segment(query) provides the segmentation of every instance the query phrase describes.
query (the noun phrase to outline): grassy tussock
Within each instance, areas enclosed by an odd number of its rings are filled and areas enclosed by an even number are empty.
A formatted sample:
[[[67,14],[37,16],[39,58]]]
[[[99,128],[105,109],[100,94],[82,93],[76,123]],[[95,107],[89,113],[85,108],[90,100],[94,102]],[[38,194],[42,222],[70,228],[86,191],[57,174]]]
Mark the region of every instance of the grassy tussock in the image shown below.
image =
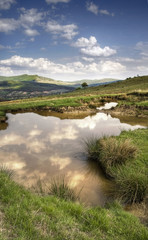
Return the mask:
[[[12,178],[13,177],[15,172],[14,171],[14,170],[9,169],[7,166],[3,165],[1,166],[0,167],[0,174],[5,174],[10,178]]]
[[[115,181],[114,179],[115,186],[112,190],[112,192],[116,198],[121,200],[123,202],[128,204],[141,203],[146,197],[148,193],[148,177],[141,171],[140,170],[135,172],[133,169],[128,169],[127,165],[126,167],[125,165],[124,167],[116,169],[115,172]]]
[[[147,163],[148,155],[148,129],[142,129],[144,130],[139,130],[127,132],[123,132],[119,137],[112,137],[99,139],[91,139],[85,143],[88,159],[93,161],[97,161],[104,171],[107,177],[111,177],[114,184],[112,189],[110,189],[111,194],[113,194],[115,198],[122,200],[122,202],[130,204],[143,202],[148,195],[148,177],[147,173],[148,169],[148,161]]]
[[[71,201],[75,201],[79,200],[81,191],[80,190],[78,194],[75,189],[71,187],[70,186],[67,182],[65,178],[66,177],[60,176],[55,178],[54,178],[48,183],[45,182],[40,180],[40,179],[38,180],[36,185],[37,186],[33,187],[35,191],[36,192],[40,195],[51,195],[64,200]]]
[[[132,144],[131,140],[127,139],[123,140],[117,140],[117,139],[113,137],[108,137],[110,138],[106,138],[98,139],[92,138],[85,141],[85,146],[88,158],[92,160],[94,160],[100,163],[103,168],[107,169],[113,166],[115,166],[123,164],[129,159],[131,159],[135,157],[137,152],[137,147]]]
[[[102,162],[103,166],[108,167],[115,166],[119,164],[125,164],[126,161],[135,157],[136,155],[137,149],[132,143],[130,139],[120,140],[118,140],[112,137],[108,138],[105,138],[100,140],[101,149],[100,156],[100,161]]]
[[[60,178],[56,178],[51,181],[49,188],[49,194],[50,194],[59,198],[66,200],[75,201],[79,199],[79,195],[76,193],[75,189],[71,188],[66,181],[64,177],[58,177]]]

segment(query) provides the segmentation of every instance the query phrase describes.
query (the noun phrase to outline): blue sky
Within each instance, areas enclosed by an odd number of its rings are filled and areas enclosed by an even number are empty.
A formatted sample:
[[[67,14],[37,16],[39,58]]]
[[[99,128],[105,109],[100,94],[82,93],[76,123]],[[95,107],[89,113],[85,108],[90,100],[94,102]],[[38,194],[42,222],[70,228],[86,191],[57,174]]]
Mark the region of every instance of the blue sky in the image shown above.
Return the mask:
[[[139,75],[148,75],[148,4],[147,0],[126,0],[122,1],[116,0],[49,0],[0,0],[0,75],[38,74],[39,75],[67,81],[83,79],[99,79],[105,77],[123,79],[127,77]]]

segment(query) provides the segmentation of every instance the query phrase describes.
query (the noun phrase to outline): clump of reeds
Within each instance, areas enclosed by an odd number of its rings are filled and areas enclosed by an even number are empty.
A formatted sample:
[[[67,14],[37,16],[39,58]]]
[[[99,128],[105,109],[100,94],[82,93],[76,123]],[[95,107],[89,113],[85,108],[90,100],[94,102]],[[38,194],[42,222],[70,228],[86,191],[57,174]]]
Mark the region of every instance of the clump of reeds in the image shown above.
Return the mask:
[[[11,169],[4,165],[1,165],[0,168],[0,173],[4,173],[5,174],[10,178],[12,178],[14,175],[14,170]]]
[[[120,139],[113,137],[107,137],[109,138],[93,139],[95,138],[85,141],[86,151],[87,149],[87,155],[89,160],[97,161],[102,169],[103,169],[107,177],[111,177],[113,181],[113,189],[110,189],[110,192],[113,193],[116,198],[121,200],[125,203],[133,204],[134,203],[139,203],[143,201],[147,194],[148,188],[148,178],[147,174],[143,173],[143,170],[135,172],[134,161],[132,160],[136,159],[137,151],[137,147],[133,145],[130,139]],[[133,164],[133,168],[128,166],[129,164]]]
[[[108,137],[110,138],[106,138],[96,139],[95,138],[87,139],[85,142],[85,146],[87,155],[89,159],[94,161],[94,160],[100,163],[101,167],[106,171],[107,170],[111,167],[123,164],[129,159],[131,159],[135,157],[137,150],[137,148],[133,145],[129,139],[124,140],[120,141],[116,139],[113,137]]]
[[[59,198],[61,198],[65,200],[75,201],[79,199],[79,194],[76,193],[75,189],[71,188],[66,181],[64,177],[60,177],[58,178],[54,178],[50,183],[50,185],[48,189],[49,189],[49,194],[53,195]]]
[[[135,157],[137,151],[137,147],[134,146],[129,139],[123,140],[118,140],[112,137],[108,137],[110,138],[104,138],[100,140],[101,151],[100,154],[100,160],[103,165],[103,166],[108,167],[124,164],[129,159],[131,159]]]
[[[113,191],[115,196],[119,199],[123,201],[125,203],[131,204],[135,203],[139,203],[143,201],[147,195],[148,191],[148,177],[141,171],[135,173],[135,171],[125,166],[123,169],[119,168],[117,172],[116,173],[116,177],[114,181],[115,183],[115,187]]]
[[[100,142],[97,138],[92,137],[90,138],[89,138],[85,140],[84,139],[85,151],[89,160],[98,161],[98,160],[100,157],[100,153],[101,149]]]

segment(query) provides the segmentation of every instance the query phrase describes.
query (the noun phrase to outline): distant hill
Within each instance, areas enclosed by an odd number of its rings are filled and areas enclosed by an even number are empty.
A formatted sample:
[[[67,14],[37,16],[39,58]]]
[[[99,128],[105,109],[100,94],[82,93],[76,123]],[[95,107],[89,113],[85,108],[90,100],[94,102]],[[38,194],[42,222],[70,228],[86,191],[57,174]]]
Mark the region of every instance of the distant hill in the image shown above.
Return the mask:
[[[82,82],[87,82],[87,83],[89,87],[98,86],[104,84],[108,84],[110,83],[119,81],[120,80],[107,78],[98,80],[97,79],[93,80],[84,79],[82,80],[69,82],[65,81],[57,80],[36,75],[31,75],[23,74],[25,75],[16,76],[12,76],[8,77],[4,76],[0,76],[0,101],[6,100],[10,100],[20,98],[27,98],[39,96],[45,96],[55,94],[59,94],[63,93],[70,92],[81,86]]]
[[[95,80],[86,79],[74,81],[67,81],[55,80],[51,78],[44,77],[36,75],[31,75],[23,74],[25,75],[13,76],[8,77],[4,76],[0,76],[0,81],[21,81],[19,82],[26,81],[31,81],[43,83],[55,84],[57,85],[72,86],[74,87],[81,86],[82,83],[85,82],[89,85],[91,86],[94,85],[98,85],[106,83],[116,82],[117,81],[121,81],[118,79],[107,78],[101,79],[93,79]]]
[[[0,101],[17,99],[20,98],[28,98],[40,96],[45,96],[55,94],[59,94],[69,92],[74,90],[75,88],[71,86],[69,86],[65,84],[57,84],[57,81],[56,81],[52,79],[47,79],[40,77],[36,75],[19,75],[21,76],[6,77],[0,76]]]

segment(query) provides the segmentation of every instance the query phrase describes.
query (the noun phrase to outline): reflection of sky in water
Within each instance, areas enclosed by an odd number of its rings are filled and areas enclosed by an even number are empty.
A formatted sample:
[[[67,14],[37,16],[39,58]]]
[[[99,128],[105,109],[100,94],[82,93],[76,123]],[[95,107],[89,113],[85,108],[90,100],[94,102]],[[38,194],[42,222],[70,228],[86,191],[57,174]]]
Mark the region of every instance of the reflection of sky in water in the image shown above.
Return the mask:
[[[113,118],[109,115],[103,113],[99,113],[93,116],[89,116],[84,119],[72,120],[67,119],[61,120],[55,117],[45,117],[32,113],[27,113],[23,114],[15,114],[17,115],[8,114],[9,127],[6,130],[0,131],[0,158],[1,163],[15,170],[20,182],[26,184],[33,183],[38,176],[42,179],[51,178],[56,175],[56,176],[65,174],[69,179],[72,186],[84,186],[82,199],[95,203],[102,203],[105,198],[102,191],[102,184],[108,183],[103,177],[95,174],[91,174],[85,161],[83,161],[84,157],[82,153],[84,151],[82,141],[90,136],[96,136],[100,137],[106,135],[108,136],[113,135],[119,135],[122,130],[135,130],[139,126],[131,126],[127,124],[121,123],[119,119]]]
[[[105,110],[110,109],[112,109],[110,108],[115,107],[119,104],[115,102],[109,102],[111,103],[106,103],[104,106],[96,108],[99,110],[107,109]]]

